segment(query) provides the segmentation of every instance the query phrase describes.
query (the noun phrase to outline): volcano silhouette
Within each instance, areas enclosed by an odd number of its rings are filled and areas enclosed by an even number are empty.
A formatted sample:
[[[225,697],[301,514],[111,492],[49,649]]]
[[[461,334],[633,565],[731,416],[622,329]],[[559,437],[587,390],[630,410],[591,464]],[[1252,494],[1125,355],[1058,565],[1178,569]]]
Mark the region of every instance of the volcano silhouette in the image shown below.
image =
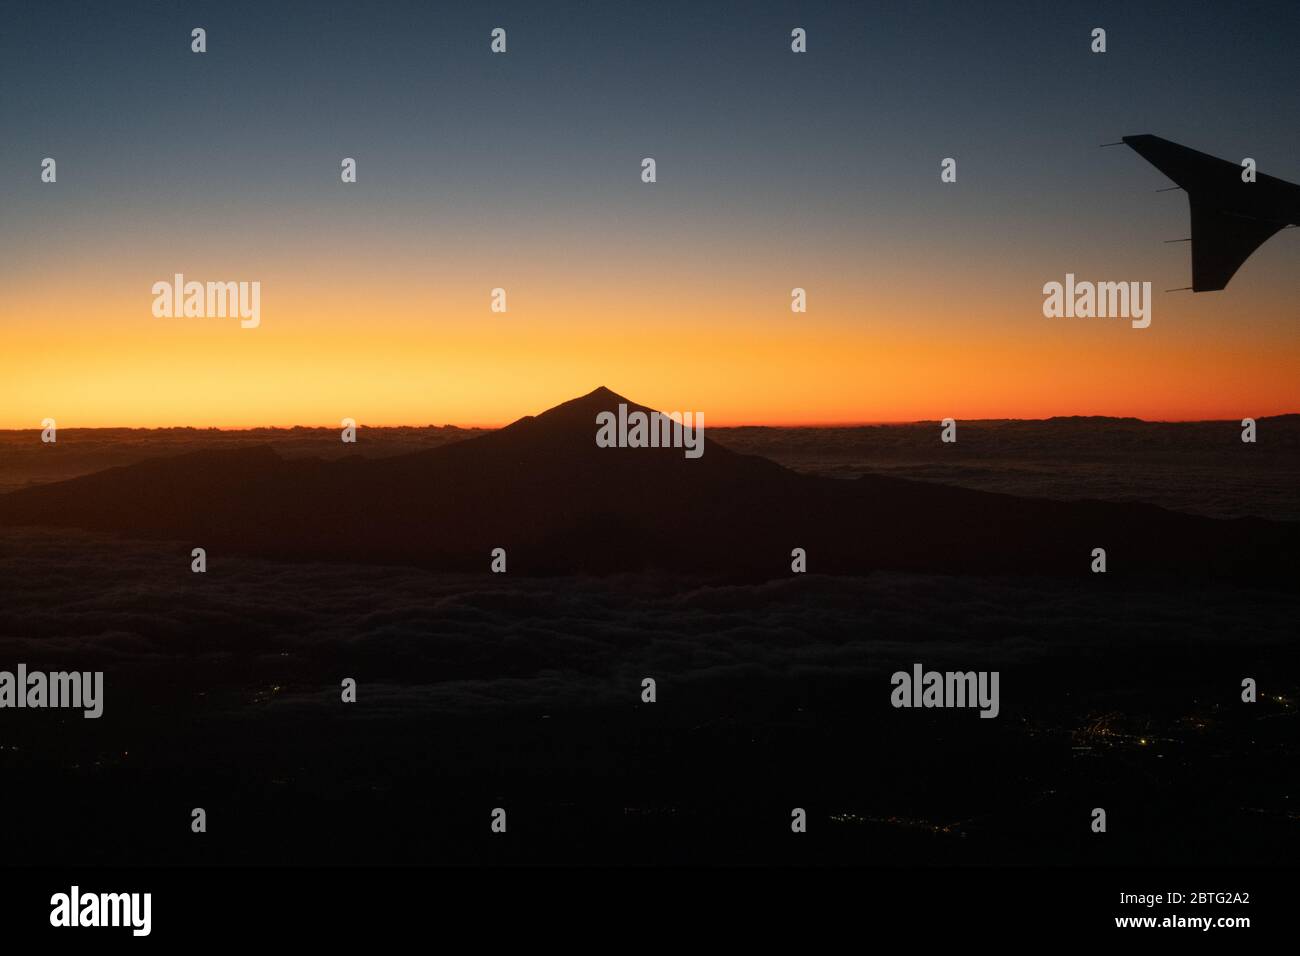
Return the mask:
[[[0,495],[0,525],[67,527],[178,542],[193,547],[280,559],[412,564],[445,570],[487,572],[493,548],[506,548],[509,573],[603,573],[656,569],[724,577],[775,577],[791,573],[792,549],[804,548],[810,573],[857,574],[886,569],[944,573],[1089,575],[1093,548],[1106,548],[1109,575],[1294,577],[1300,536],[1297,526],[1254,519],[1219,520],[1175,513],[1151,505],[1031,499],[874,475],[848,480],[798,474],[764,458],[737,454],[705,438],[703,456],[688,460],[682,448],[601,448],[595,442],[597,414],[626,403],[630,410],[651,411],[602,388],[496,431],[441,447],[387,458],[283,459],[270,448],[206,451],[139,463]]]

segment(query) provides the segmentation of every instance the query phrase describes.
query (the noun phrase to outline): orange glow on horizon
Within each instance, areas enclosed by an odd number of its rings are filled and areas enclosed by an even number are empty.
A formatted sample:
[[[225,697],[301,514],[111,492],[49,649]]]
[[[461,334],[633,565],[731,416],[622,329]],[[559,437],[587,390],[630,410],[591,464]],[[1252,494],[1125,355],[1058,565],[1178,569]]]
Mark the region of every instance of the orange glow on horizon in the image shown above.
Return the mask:
[[[676,274],[672,283],[618,270],[573,285],[536,264],[510,283],[508,313],[489,312],[488,290],[498,284],[480,265],[439,263],[439,275],[462,267],[470,277],[451,283],[361,283],[355,274],[331,280],[320,263],[260,270],[234,265],[195,278],[263,275],[262,320],[257,329],[240,329],[237,319],[154,318],[150,312],[152,276],[110,259],[70,271],[60,284],[27,272],[11,291],[0,316],[0,428],[36,428],[49,416],[62,427],[335,427],[346,416],[363,426],[444,425],[496,427],[605,386],[635,402],[668,411],[703,411],[706,426],[839,424],[1107,415],[1171,421],[1260,417],[1300,411],[1300,335],[1286,302],[1250,294],[1157,299],[1152,327],[1135,331],[1126,320],[1046,320],[1038,291],[1004,269],[977,285],[960,273],[948,278],[900,272],[878,289],[864,283],[844,285],[845,263],[825,264],[809,283],[809,313],[789,312],[789,283],[744,271],[721,283],[705,269]]]

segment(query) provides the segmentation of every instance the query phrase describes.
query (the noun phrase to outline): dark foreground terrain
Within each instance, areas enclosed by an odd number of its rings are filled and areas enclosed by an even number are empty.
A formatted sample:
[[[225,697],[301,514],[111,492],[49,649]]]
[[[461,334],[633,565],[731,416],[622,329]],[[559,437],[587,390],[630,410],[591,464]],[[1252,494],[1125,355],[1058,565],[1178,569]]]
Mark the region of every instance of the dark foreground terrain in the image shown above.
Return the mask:
[[[1292,864],[1300,850],[1300,597],[1295,586],[1300,549],[1300,417],[1261,420],[1259,445],[1241,444],[1236,422],[1161,424],[1109,419],[961,424],[957,445],[941,445],[934,424],[843,429],[712,429],[704,458],[690,462],[679,449],[596,449],[592,413],[620,399],[600,390],[494,433],[410,428],[365,432],[355,447],[322,429],[263,433],[66,431],[49,447],[33,432],[3,436],[0,493],[0,669],[105,671],[104,717],[63,710],[0,710],[0,850],[6,863],[666,862]],[[930,671],[999,670],[1000,716],[981,720],[977,710],[893,709],[890,675],[918,663]],[[509,548],[509,572],[489,573],[489,548]],[[807,547],[810,574],[790,573],[791,547]],[[1091,548],[1108,547],[1108,573],[1090,573]],[[192,547],[208,549],[207,573],[190,572]],[[808,833],[789,832],[794,807],[808,811]],[[192,808],[207,810],[208,833],[190,832]],[[495,807],[507,810],[507,834],[490,832]],[[1240,700],[1245,677],[1258,681],[1259,701]],[[357,703],[340,701],[344,678],[358,682]],[[1089,828],[1096,807],[1108,813],[1105,835]],[[657,681],[657,702],[640,700],[645,677]]]
[[[766,583],[702,587],[655,575],[538,578],[447,575],[409,569],[228,559],[218,574],[192,575],[170,548],[85,533],[20,530],[0,534],[0,659],[32,668],[105,670],[105,716],[93,721],[69,711],[6,711],[0,730],[0,800],[13,824],[3,836],[5,862],[640,862],[1291,862],[1300,848],[1296,619],[1300,597],[1288,589],[1099,586],[1096,581],[877,574],[860,577],[795,576]],[[917,662],[934,669],[1000,669],[1001,716],[982,720],[974,710],[893,710],[888,676]],[[1243,705],[1240,680],[1256,677],[1262,700]],[[805,837],[788,831],[794,806],[810,814]],[[1108,810],[1109,833],[1089,832],[1092,808]],[[209,832],[190,833],[191,808],[207,809]],[[508,834],[489,832],[492,808],[507,809]],[[342,678],[358,680],[358,703],[340,703]],[[657,679],[658,703],[640,703],[641,679]]]

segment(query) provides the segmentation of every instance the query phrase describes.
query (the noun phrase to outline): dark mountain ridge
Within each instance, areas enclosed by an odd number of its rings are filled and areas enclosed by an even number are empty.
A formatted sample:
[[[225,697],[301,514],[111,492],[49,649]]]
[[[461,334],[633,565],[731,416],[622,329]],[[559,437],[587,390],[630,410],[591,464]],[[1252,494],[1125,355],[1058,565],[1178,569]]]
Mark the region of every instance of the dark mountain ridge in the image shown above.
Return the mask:
[[[1257,519],[1218,520],[1181,514],[1149,505],[1032,499],[880,476],[843,480],[796,473],[762,457],[738,454],[705,438],[703,456],[688,460],[682,448],[602,448],[595,445],[596,415],[627,400],[602,388],[499,430],[443,446],[384,458],[284,459],[268,446],[199,452],[133,464],[0,495],[0,525],[72,527],[202,547],[282,559],[411,564],[456,571],[487,571],[492,548],[506,548],[510,573],[602,573],[659,569],[719,577],[788,575],[793,547],[806,549],[810,573],[859,574],[881,569],[933,572],[1089,575],[1092,548],[1106,548],[1110,576],[1224,576],[1293,581],[1300,527]]]

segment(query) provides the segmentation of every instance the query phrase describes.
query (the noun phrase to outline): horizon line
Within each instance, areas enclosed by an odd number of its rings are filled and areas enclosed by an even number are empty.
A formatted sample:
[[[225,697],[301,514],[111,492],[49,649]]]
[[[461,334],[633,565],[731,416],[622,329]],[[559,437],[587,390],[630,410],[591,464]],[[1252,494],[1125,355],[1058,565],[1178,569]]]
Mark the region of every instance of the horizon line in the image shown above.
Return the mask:
[[[288,425],[99,425],[87,426],[58,424],[59,431],[154,431],[175,430],[231,432],[252,431],[339,430],[340,424],[298,424]],[[1150,419],[1129,415],[1073,413],[1033,418],[1009,417],[953,418],[957,421],[969,423],[1044,423],[1061,419],[1094,419],[1137,422],[1148,424],[1241,423],[1238,418],[1188,418]],[[742,428],[837,428],[880,427],[939,424],[943,418],[926,419],[902,419],[784,422],[730,422],[706,424],[709,428],[729,429]],[[430,423],[368,423],[357,421],[357,428],[398,430],[405,429],[453,428],[460,430],[499,430],[523,419],[538,416],[528,415],[505,422],[492,424]],[[0,427],[0,433],[42,432],[42,425],[26,427]],[[1297,410],[1254,416],[1255,421],[1300,415]]]

